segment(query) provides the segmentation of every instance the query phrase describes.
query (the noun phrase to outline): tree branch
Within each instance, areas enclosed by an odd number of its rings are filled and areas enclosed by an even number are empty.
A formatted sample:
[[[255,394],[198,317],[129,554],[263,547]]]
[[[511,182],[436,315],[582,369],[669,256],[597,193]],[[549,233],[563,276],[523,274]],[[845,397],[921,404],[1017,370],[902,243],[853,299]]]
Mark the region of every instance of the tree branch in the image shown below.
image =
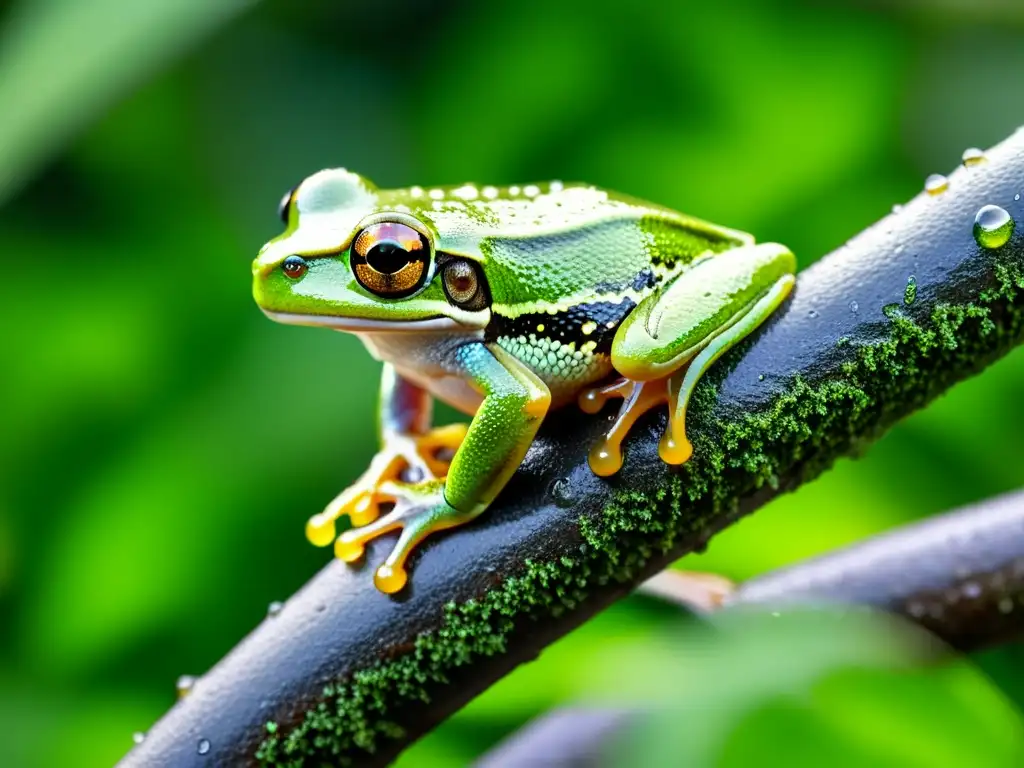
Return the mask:
[[[725,593],[723,580],[668,570],[640,586],[645,594],[703,612],[738,605],[780,607],[793,604],[842,603],[876,607],[900,615],[924,627],[957,650],[970,652],[1024,637],[1024,492],[1016,492],[910,525],[854,545],[761,576]],[[527,724],[481,758],[475,768],[527,768],[534,766],[583,768],[606,765],[605,749],[645,713],[640,709],[559,708]]]
[[[410,590],[395,600],[373,590],[371,573],[393,543],[388,539],[371,546],[362,569],[333,561],[205,675],[124,760],[123,766],[279,763],[382,765],[499,678],[684,554],[703,548],[712,535],[777,495],[816,476],[840,456],[858,451],[900,418],[1011,349],[1022,338],[1024,234],[1019,227],[1009,244],[991,251],[977,246],[971,231],[980,206],[996,203],[1024,222],[1024,203],[1013,198],[1024,189],[1024,132],[1018,131],[979,165],[952,173],[949,190],[937,196],[922,194],[801,274],[792,299],[750,341],[718,362],[696,391],[689,421],[696,457],[679,469],[667,468],[656,455],[664,414],[643,419],[627,443],[624,469],[612,479],[596,478],[587,467],[586,452],[605,421],[566,409],[550,416],[524,464],[491,510],[472,525],[431,539],[414,559]]]

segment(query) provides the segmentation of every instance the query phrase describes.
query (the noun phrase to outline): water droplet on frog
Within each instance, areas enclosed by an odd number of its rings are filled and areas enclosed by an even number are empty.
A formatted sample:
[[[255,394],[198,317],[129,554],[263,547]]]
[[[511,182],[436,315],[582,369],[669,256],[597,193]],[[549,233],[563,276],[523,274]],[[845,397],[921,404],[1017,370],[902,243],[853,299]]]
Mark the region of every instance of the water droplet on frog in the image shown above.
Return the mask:
[[[926,192],[931,195],[938,195],[944,192],[948,189],[949,183],[947,177],[941,174],[931,174],[926,178],[924,186]]]
[[[209,740],[205,738],[203,738],[198,741],[197,747],[197,751],[199,755],[203,755],[208,754],[211,748],[211,744]]]
[[[984,151],[975,147],[964,149],[962,156],[962,164],[966,167],[974,166],[979,164],[986,160],[986,157]]]
[[[144,732],[135,732],[132,736],[133,743],[137,745],[143,743],[145,739],[146,735]]]
[[[916,299],[917,285],[915,276],[912,275],[908,277],[905,289],[904,298],[904,304],[908,306],[913,304]]]
[[[856,300],[852,301],[851,301],[849,306],[851,311],[851,312],[855,313],[859,311],[859,306],[858,302]]]
[[[1019,201],[1021,196],[1020,195],[1018,192],[1014,197],[1014,201]]]
[[[280,614],[283,609],[284,605],[281,601],[273,601],[268,605],[267,612],[268,617],[275,617]]]
[[[975,239],[980,246],[990,249],[999,248],[1009,241],[1013,233],[1015,222],[1008,212],[999,206],[987,205],[978,210],[974,223],[973,230]]]
[[[189,675],[181,675],[176,682],[176,690],[179,699],[188,695],[194,687],[196,682],[196,677]]]
[[[572,506],[575,500],[570,482],[567,478],[560,478],[552,483],[550,491],[552,497],[556,505],[563,508]]]
[[[896,203],[898,204],[893,204],[892,209],[891,209],[894,214],[898,213],[902,210],[904,206],[901,204]]]
[[[808,317],[812,318],[813,319],[818,317],[818,313],[817,311],[812,309],[808,311]]]

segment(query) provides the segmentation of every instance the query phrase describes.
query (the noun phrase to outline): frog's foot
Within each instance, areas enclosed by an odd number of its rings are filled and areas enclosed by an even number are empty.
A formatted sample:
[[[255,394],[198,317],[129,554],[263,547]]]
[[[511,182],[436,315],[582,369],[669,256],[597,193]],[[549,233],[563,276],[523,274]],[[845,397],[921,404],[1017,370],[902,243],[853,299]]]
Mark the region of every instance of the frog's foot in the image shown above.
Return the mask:
[[[668,425],[659,445],[659,456],[668,464],[682,464],[692,455],[692,447],[685,435],[681,420],[672,417],[676,413],[679,389],[676,376],[648,381],[638,381],[622,378],[604,386],[586,389],[579,395],[578,405],[585,413],[596,414],[601,410],[610,398],[622,398],[623,402],[618,414],[608,431],[593,446],[589,455],[589,463],[594,473],[600,476],[614,475],[622,466],[621,443],[638,419],[650,409],[668,403],[669,414]]]
[[[401,435],[388,438],[383,449],[376,454],[369,467],[353,484],[332,500],[322,512],[310,518],[306,527],[307,538],[316,546],[327,546],[336,539],[336,520],[343,515],[349,516],[354,527],[373,522],[380,515],[380,503],[384,500],[379,491],[383,484],[402,479],[425,481],[445,477],[452,457],[464,438],[468,427],[464,424],[454,424],[433,429],[424,435]]]
[[[432,480],[413,484],[392,481],[381,485],[377,491],[381,498],[394,501],[393,509],[374,521],[360,527],[344,531],[335,541],[335,555],[346,562],[356,561],[363,555],[366,543],[384,534],[398,529],[402,531],[397,543],[373,577],[375,584],[380,591],[391,594],[402,589],[408,578],[405,563],[409,555],[422,540],[432,533],[468,522],[476,515],[459,512],[444,499],[444,480]]]

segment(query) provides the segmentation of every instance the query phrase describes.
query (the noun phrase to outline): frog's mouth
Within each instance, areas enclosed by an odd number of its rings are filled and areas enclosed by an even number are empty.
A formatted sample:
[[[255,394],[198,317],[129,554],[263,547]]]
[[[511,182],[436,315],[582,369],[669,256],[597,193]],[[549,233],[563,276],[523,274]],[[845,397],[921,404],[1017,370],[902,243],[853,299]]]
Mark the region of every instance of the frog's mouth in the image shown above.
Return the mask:
[[[264,314],[274,321],[285,324],[321,327],[350,332],[396,332],[466,330],[467,326],[451,318],[441,316],[415,320],[382,320],[378,319],[309,314],[286,313],[263,309]]]

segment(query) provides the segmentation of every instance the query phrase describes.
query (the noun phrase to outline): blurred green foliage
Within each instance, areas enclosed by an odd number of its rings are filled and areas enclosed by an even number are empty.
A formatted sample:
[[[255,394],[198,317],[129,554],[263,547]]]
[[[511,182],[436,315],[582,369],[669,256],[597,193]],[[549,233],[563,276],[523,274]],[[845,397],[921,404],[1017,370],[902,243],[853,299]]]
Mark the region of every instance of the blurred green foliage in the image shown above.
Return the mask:
[[[0,239],[7,268],[0,286],[0,722],[0,764],[19,766],[112,764],[172,702],[175,677],[207,669],[260,619],[268,603],[291,593],[330,556],[304,542],[303,521],[360,471],[371,455],[377,367],[353,337],[274,325],[260,315],[249,296],[249,260],[278,227],[274,209],[282,192],[314,169],[344,164],[385,185],[580,179],[641,196],[792,246],[804,266],[918,191],[925,173],[953,168],[965,146],[995,144],[1024,119],[1024,7],[1014,0],[915,2],[896,9],[870,0],[706,3],[381,0],[375,3],[130,0],[0,2]],[[868,452],[723,534],[686,566],[742,578],[950,507],[1024,485],[1019,433],[1024,420],[1024,354],[1018,352],[901,425]],[[849,755],[907,755],[906,765],[962,765],[963,750],[914,749],[949,728],[949,718],[925,704],[951,685],[948,669],[916,673],[930,683],[827,676],[797,714],[755,686],[735,717],[691,706],[684,718],[728,734],[719,765],[803,738],[838,766]],[[643,655],[671,663],[685,652],[657,656],[672,613],[637,598],[610,610],[492,689],[402,758],[407,766],[460,766],[546,708],[593,692],[593,680],[619,680],[623,663]],[[1020,755],[1020,724],[1010,702],[1024,702],[1024,653],[1011,647],[976,659],[1008,698],[970,668],[960,732],[1002,734],[990,755]],[[745,690],[738,668],[719,653],[699,680]],[[771,667],[787,650],[768,643],[759,663]],[[900,719],[916,709],[931,715],[906,726]],[[826,722],[846,739],[822,741]]]

